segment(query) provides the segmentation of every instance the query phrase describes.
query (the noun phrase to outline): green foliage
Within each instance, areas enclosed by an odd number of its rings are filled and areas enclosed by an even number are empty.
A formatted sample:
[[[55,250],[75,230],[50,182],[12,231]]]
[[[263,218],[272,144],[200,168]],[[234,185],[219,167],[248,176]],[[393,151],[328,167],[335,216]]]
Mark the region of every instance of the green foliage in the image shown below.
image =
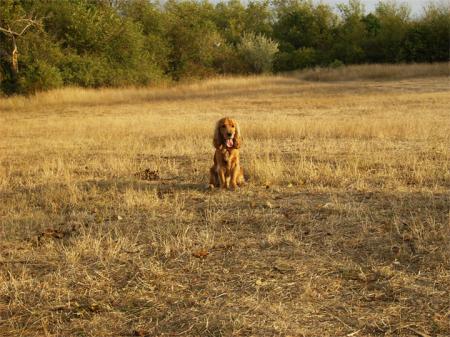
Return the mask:
[[[165,19],[165,13],[161,12],[156,5],[147,0],[128,0],[120,3],[119,5],[119,9],[122,14],[130,19],[140,27],[144,36],[143,47],[151,60],[156,65],[164,72],[168,72],[169,62],[169,56],[171,52],[171,46],[167,38],[167,25]]]
[[[231,0],[227,2],[219,2],[214,9],[213,19],[218,29],[227,42],[235,46],[239,43],[244,33],[249,33],[262,34],[269,36],[272,31],[272,25],[273,15],[270,9],[269,1],[250,1],[246,7],[240,0]]]
[[[450,59],[449,54],[450,46],[450,11],[448,7],[439,7],[431,4],[426,8],[424,16],[417,21],[412,23],[411,28],[407,31],[405,39],[404,54],[406,61],[423,62],[428,62],[447,61]]]
[[[198,77],[203,77],[215,73],[213,66],[216,58],[224,44],[223,38],[218,31],[213,20],[213,15],[214,7],[208,2],[185,1],[181,2],[173,1],[169,0],[165,5],[168,29],[167,30],[167,37],[169,42],[172,47],[169,57],[169,70],[175,79]]]
[[[334,40],[333,33],[338,19],[329,6],[323,5],[314,6],[311,1],[306,1],[292,0],[290,1],[279,1],[275,2],[275,8],[277,20],[274,25],[273,34],[280,47],[280,52],[277,56],[275,63],[276,70],[283,71],[307,67],[319,64],[326,64],[332,60],[330,53],[331,46]]]
[[[103,85],[114,86],[136,84],[146,84],[158,79],[162,76],[162,70],[156,66],[157,58],[147,47],[151,41],[151,36],[144,36],[142,26],[134,22],[132,18],[120,16],[114,8],[105,6],[94,6],[88,1],[76,1],[70,2],[62,1],[60,2],[51,2],[48,8],[50,15],[54,16],[58,15],[59,20],[52,20],[49,30],[57,40],[63,40],[62,46],[66,55],[58,64],[64,75],[64,82],[68,84],[87,86],[99,86]]]
[[[65,85],[79,85],[85,87],[98,87],[104,85],[111,85],[108,74],[107,60],[98,56],[82,56],[75,53],[66,55],[59,64],[64,80]]]
[[[274,57],[278,50],[278,43],[268,38],[261,34],[245,33],[242,38],[240,43],[237,48],[239,54],[242,60],[244,69],[246,69],[248,73],[267,73],[272,71],[272,66]]]
[[[335,57],[341,60],[346,64],[359,63],[363,62],[365,59],[365,52],[363,45],[367,38],[367,34],[366,27],[363,20],[364,12],[363,6],[360,0],[349,0],[348,5],[342,4],[338,5],[338,8],[341,14],[341,22],[336,31],[336,41],[333,49]]]
[[[26,71],[24,71],[24,76],[19,77],[18,86],[18,92],[23,93],[34,93],[40,91],[56,88],[62,86],[63,82],[62,76],[58,68],[48,64],[43,60],[38,60],[32,64],[27,66]]]
[[[239,42],[242,35],[246,29],[245,24],[246,10],[244,5],[238,0],[233,0],[226,2],[220,2],[216,5],[214,17],[214,21],[218,30],[222,31],[222,34],[226,41],[234,45],[235,45]]]
[[[366,27],[371,30],[371,34],[367,37],[366,43],[367,57],[371,62],[388,62],[392,63],[399,62],[403,59],[403,46],[407,31],[410,29],[409,24],[409,8],[404,5],[397,5],[394,3],[384,3],[380,2],[376,9],[372,26]]]
[[[314,66],[317,62],[318,57],[317,54],[316,50],[313,48],[301,48],[299,49],[298,49],[293,53],[294,57],[294,64],[295,68],[305,68]]]
[[[168,79],[179,80],[222,74],[258,73],[321,66],[338,67],[342,64],[381,62],[436,62],[449,60],[450,13],[448,6],[429,4],[420,17],[411,17],[409,7],[391,2],[380,2],[372,13],[365,13],[360,0],[342,0],[337,13],[330,7],[310,0],[270,0],[244,2],[237,0],[214,2],[207,0],[167,0],[162,6],[158,0],[72,0],[52,1],[2,0],[0,8],[0,65],[0,93],[29,93],[65,85],[93,87],[109,86],[145,85]],[[22,31],[31,15],[36,22],[20,36],[12,34],[7,30]],[[13,62],[14,36],[18,52],[18,71]]]
[[[345,64],[341,61],[337,59],[334,60],[334,61],[329,64],[329,67],[333,69],[337,69],[343,67],[344,65]]]

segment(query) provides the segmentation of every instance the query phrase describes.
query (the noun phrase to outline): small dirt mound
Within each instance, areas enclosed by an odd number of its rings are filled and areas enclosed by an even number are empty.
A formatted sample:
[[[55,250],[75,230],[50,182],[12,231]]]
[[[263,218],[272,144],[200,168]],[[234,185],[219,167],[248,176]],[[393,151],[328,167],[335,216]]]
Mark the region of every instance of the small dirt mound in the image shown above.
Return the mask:
[[[135,173],[135,176],[140,179],[145,180],[151,181],[160,180],[161,178],[158,170],[145,169],[145,170]]]

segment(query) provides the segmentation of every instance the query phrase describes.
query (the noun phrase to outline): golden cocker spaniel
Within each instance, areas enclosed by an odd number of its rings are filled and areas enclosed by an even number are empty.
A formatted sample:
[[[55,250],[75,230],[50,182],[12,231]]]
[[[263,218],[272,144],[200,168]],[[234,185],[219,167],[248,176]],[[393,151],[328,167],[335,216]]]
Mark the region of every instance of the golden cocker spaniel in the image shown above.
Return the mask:
[[[242,140],[239,126],[236,120],[226,117],[219,120],[216,124],[213,141],[214,146],[216,149],[214,157],[214,164],[210,169],[210,188],[219,187],[226,189],[230,187],[234,189],[244,183],[243,169],[240,165],[239,154],[239,150]]]

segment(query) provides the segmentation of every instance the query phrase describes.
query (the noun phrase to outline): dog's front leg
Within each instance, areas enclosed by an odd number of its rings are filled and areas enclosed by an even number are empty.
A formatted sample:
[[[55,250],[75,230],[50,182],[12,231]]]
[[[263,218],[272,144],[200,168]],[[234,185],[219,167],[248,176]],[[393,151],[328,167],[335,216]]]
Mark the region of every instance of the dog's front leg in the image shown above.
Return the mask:
[[[225,174],[226,169],[222,167],[220,167],[218,171],[218,174],[220,183],[220,187],[225,189],[229,187],[228,186],[227,180]]]
[[[239,166],[237,165],[232,169],[230,183],[232,189],[236,189],[238,185],[238,180],[240,175],[240,171],[241,171]]]
[[[219,181],[218,174],[216,170],[215,166],[214,166],[210,168],[210,178],[209,187],[211,188],[218,187],[220,186]]]

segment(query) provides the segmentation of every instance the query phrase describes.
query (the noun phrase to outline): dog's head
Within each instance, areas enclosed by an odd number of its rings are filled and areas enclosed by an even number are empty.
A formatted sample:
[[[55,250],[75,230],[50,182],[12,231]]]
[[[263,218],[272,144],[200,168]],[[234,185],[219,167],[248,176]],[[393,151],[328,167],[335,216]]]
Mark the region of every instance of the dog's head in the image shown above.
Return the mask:
[[[215,147],[218,149],[222,146],[229,149],[231,148],[238,149],[241,144],[241,135],[239,126],[237,122],[233,119],[226,117],[219,120],[216,124],[213,142]]]

